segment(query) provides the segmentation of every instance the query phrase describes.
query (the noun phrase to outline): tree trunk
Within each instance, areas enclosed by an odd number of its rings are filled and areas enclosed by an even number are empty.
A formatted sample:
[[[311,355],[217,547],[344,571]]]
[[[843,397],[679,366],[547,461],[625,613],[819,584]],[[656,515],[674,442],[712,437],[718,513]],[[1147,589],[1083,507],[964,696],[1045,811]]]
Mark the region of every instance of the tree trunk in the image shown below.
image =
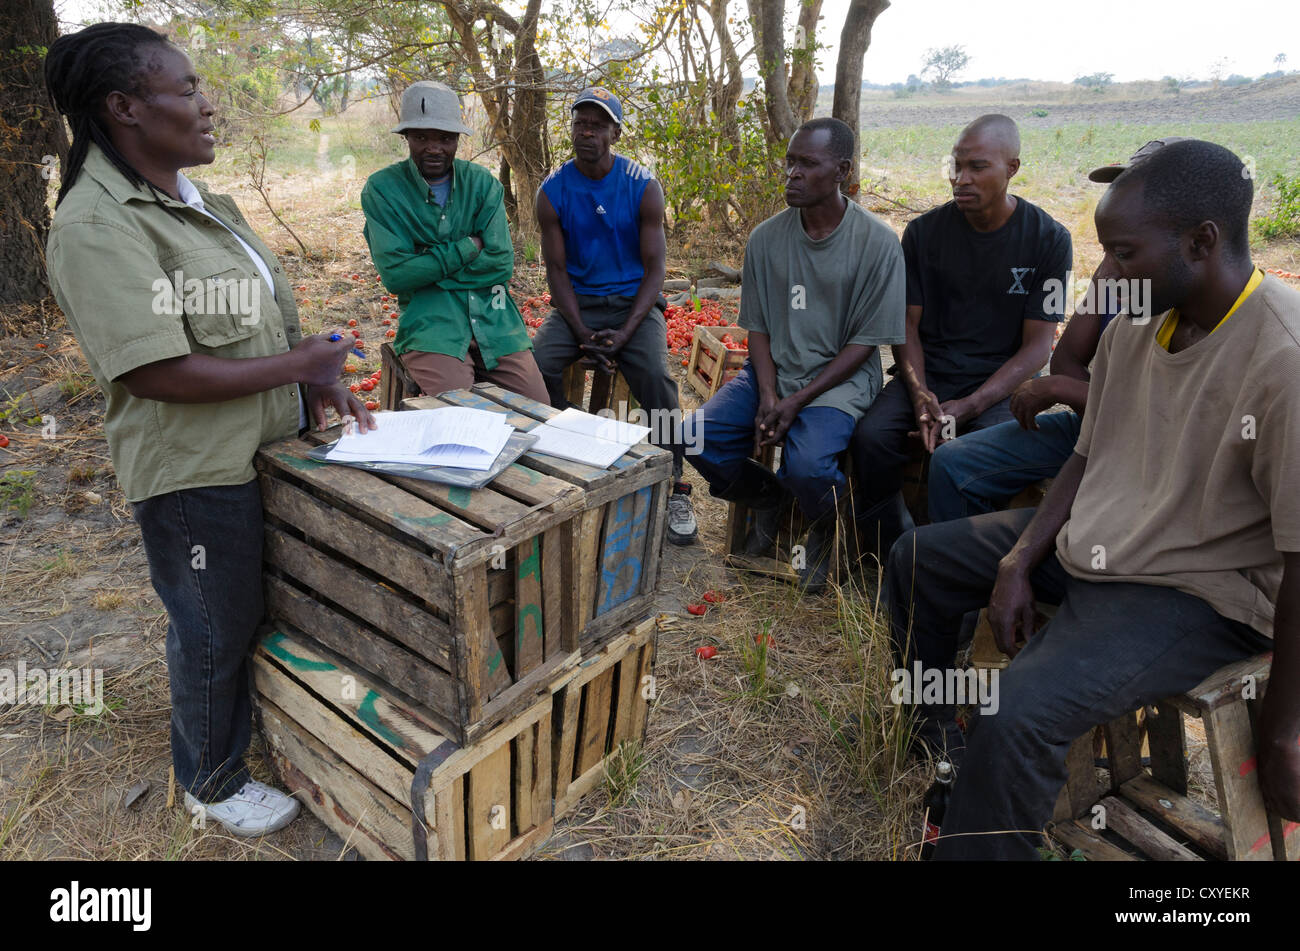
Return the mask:
[[[783,24],[784,0],[748,0],[754,28],[759,74],[763,82],[765,104],[768,120],[769,141],[774,144],[787,142],[799,125],[789,102],[784,49]]]
[[[442,3],[459,43],[459,50],[482,102],[503,160],[511,172],[502,181],[508,215],[518,234],[525,238],[538,235],[534,198],[549,165],[544,136],[546,118],[545,77],[536,46],[541,0],[530,0],[520,20],[491,3],[463,4],[449,0]],[[504,75],[490,73],[483,57],[484,48],[491,52],[491,42],[481,43],[474,30],[475,20],[490,16],[488,30],[494,20],[513,34],[514,64]]]
[[[864,55],[870,44],[872,27],[877,17],[890,6],[889,0],[852,0],[841,35],[841,42],[837,64],[832,109],[832,116],[846,122],[854,132],[854,152],[850,174],[843,186],[844,193],[856,199],[860,189],[860,163],[859,114]]]
[[[35,302],[49,296],[44,249],[50,223],[47,200],[56,157],[61,164],[69,147],[62,119],[49,103],[42,72],[44,52],[57,36],[57,22],[51,0],[11,0],[6,15],[0,19],[0,178],[6,182],[0,201],[0,303]]]
[[[788,98],[797,123],[801,124],[811,118],[818,97],[819,85],[815,69],[816,31],[820,16],[823,0],[801,0],[795,48],[791,58],[791,68],[788,86]],[[803,41],[801,48],[797,43],[801,37]]]
[[[353,55],[353,37],[349,31],[347,38],[341,99],[339,109],[339,114],[345,113],[348,107],[351,88],[351,75]]]

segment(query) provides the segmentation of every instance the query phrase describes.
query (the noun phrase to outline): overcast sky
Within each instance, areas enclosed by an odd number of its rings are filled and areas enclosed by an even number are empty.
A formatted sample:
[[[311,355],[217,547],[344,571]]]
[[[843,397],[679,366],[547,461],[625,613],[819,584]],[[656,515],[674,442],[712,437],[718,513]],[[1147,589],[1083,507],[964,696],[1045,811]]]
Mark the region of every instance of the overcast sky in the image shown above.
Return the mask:
[[[1085,74],[1110,71],[1120,81],[1187,75],[1207,79],[1216,60],[1226,59],[1225,76],[1234,72],[1253,77],[1274,69],[1273,58],[1279,53],[1287,54],[1287,68],[1300,68],[1300,4],[1295,0],[1069,0],[1022,0],[1018,3],[974,2],[970,0],[895,0],[877,19],[864,63],[864,80],[885,83],[904,80],[909,72],[918,72],[926,49],[957,44],[965,46],[971,64],[958,78],[1005,77],[1068,81]],[[837,41],[849,0],[824,0],[822,25]],[[819,72],[823,84],[833,82],[834,58],[832,52]]]
[[[911,73],[919,73],[926,49],[961,44],[970,56],[970,66],[956,78],[1004,77],[1067,81],[1084,74],[1109,71],[1119,81],[1160,78],[1167,75],[1205,79],[1218,61],[1224,61],[1223,76],[1236,72],[1251,77],[1273,70],[1277,53],[1287,54],[1287,69],[1300,69],[1300,3],[1295,0],[1083,0],[1022,0],[1017,4],[969,0],[892,0],[892,5],[877,19],[864,64],[864,80],[877,83],[901,82]],[[830,43],[818,72],[821,84],[833,83],[835,58],[848,0],[824,0],[821,41]],[[104,0],[56,0],[56,8],[65,21],[97,20]],[[744,0],[732,0],[731,8],[738,13],[748,12]],[[786,0],[792,23],[797,0]],[[505,0],[504,7],[523,7]]]

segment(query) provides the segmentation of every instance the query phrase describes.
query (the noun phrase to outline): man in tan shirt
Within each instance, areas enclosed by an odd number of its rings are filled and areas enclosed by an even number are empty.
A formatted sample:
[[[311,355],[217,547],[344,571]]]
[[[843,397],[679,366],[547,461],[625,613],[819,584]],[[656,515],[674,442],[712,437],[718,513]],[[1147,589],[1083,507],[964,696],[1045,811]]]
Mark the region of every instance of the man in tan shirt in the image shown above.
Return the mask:
[[[1247,239],[1253,186],[1238,156],[1206,141],[1174,142],[1117,178],[1096,209],[1096,225],[1106,267],[1122,279],[1146,281],[1152,319],[1121,314],[1102,335],[1077,448],[1038,509],[995,513],[930,526],[905,534],[891,551],[887,568],[891,623],[901,659],[928,668],[952,667],[961,615],[986,603],[998,645],[1015,656],[977,720],[935,853],[935,858],[1031,858],[1065,775],[1067,745],[1091,727],[1188,689],[1223,665],[1273,649],[1272,681],[1259,717],[1258,775],[1268,809],[1286,820],[1300,819],[1300,497],[1285,484],[1286,475],[1300,470],[1300,295],[1253,267]],[[947,723],[949,707],[922,707],[921,739],[960,750],[961,735]],[[1034,631],[1034,600],[1061,604],[1049,625]]]

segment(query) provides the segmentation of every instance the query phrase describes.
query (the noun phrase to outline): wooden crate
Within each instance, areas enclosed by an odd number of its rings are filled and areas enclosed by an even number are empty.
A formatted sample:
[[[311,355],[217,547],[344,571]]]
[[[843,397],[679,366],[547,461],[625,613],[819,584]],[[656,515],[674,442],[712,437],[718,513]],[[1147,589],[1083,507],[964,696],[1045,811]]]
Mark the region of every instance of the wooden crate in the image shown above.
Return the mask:
[[[433,712],[292,628],[284,627],[262,636],[251,661],[254,707],[280,783],[303,801],[322,822],[368,859],[438,860],[522,858],[547,837],[552,829],[551,698],[548,694],[470,746],[459,746],[440,731]]]
[[[655,619],[650,618],[605,644],[603,648],[553,683],[555,698],[553,711],[554,745],[552,756],[554,771],[555,818],[559,818],[574,808],[580,798],[603,781],[607,759],[624,743],[642,743],[645,734],[657,631]]]
[[[1270,654],[1223,667],[1187,693],[1165,699],[1153,708],[1119,717],[1102,727],[1108,759],[1110,789],[1100,800],[1091,743],[1075,742],[1067,759],[1069,777],[1050,830],[1053,837],[1092,860],[1129,860],[1142,857],[1160,860],[1300,860],[1300,825],[1267,813],[1258,784],[1253,723],[1270,675]],[[1219,815],[1188,797],[1184,715],[1202,718],[1215,781]],[[1142,765],[1143,731],[1149,751],[1150,773]],[[1244,700],[1243,690],[1248,678],[1256,696]]]
[[[420,395],[421,390],[402,362],[390,343],[384,342],[381,346],[381,372],[379,399],[380,409],[387,411],[396,410],[404,398]]]
[[[264,556],[268,616],[278,624],[292,624],[362,669],[397,687],[430,710],[443,734],[462,744],[510,718],[546,692],[555,672],[578,661],[578,629],[573,622],[572,555],[584,515],[582,489],[525,460],[507,469],[487,488],[472,490],[316,462],[306,456],[315,443],[337,437],[335,430],[271,443],[257,455],[266,524]]]
[[[570,403],[586,412],[595,413],[607,409],[619,412],[621,402],[626,411],[639,405],[631,394],[629,386],[621,372],[609,373],[595,366],[588,366],[581,360],[570,365],[564,372],[562,379],[565,397]],[[590,400],[587,396],[588,376],[590,376]]]
[[[605,470],[535,453],[527,453],[521,460],[528,468],[579,489],[580,513],[574,522],[575,530],[564,538],[568,546],[560,557],[563,567],[562,598],[566,634],[573,633],[584,654],[650,612],[658,576],[671,474],[671,453],[642,442]],[[432,408],[446,403],[503,413],[515,427],[527,431],[559,411],[488,383],[473,388],[405,401],[404,408]]]
[[[748,350],[729,350],[720,340],[722,334],[730,334],[734,339],[747,341],[749,331],[740,327],[722,327],[698,326],[694,329],[691,351],[687,371],[687,380],[705,402],[724,385],[739,373],[749,355]]]

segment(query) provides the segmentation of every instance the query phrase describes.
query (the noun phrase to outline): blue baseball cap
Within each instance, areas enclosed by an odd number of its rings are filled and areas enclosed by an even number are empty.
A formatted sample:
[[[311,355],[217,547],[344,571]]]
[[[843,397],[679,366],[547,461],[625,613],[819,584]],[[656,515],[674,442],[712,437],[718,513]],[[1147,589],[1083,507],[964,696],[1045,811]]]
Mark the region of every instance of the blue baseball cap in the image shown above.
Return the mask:
[[[582,104],[592,104],[598,106],[608,113],[615,123],[621,126],[623,118],[623,112],[621,104],[617,97],[603,87],[589,87],[582,91],[574,103],[571,111],[576,110]]]

